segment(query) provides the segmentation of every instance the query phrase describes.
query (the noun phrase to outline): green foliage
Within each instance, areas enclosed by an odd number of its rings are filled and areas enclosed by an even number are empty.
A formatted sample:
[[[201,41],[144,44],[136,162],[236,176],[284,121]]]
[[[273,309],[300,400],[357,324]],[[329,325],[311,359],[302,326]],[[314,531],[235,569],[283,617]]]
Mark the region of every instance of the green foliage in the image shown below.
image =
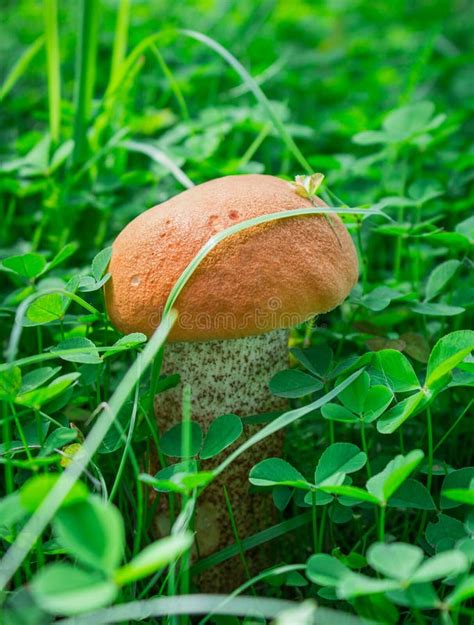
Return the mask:
[[[203,446],[200,452],[200,458],[207,459],[214,457],[223,451],[240,437],[243,431],[242,421],[238,416],[231,414],[227,414],[216,418],[211,424],[205,438]]]
[[[1,28],[0,229],[1,338],[6,360],[0,364],[0,567],[0,610],[6,625],[46,625],[57,617],[82,615],[89,621],[191,623],[189,616],[199,609],[202,622],[242,624],[254,618],[301,624],[466,625],[474,619],[474,476],[471,437],[474,336],[472,250],[474,242],[471,103],[474,95],[468,62],[472,54],[473,13],[467,3],[388,3],[381,11],[361,2],[227,3],[80,2],[75,8],[60,0],[6,4]],[[146,370],[170,327],[150,339],[138,332],[123,336],[111,327],[102,297],[114,238],[131,219],[184,189],[218,176],[264,172],[289,179],[303,198],[319,196],[341,213],[358,250],[360,279],[340,308],[291,330],[289,369],[268,373],[269,392],[290,402],[287,410],[262,415],[210,414],[207,428],[193,420],[192,388],[183,396],[184,423],[158,433],[153,408],[153,393],[165,393],[180,382],[178,374],[159,375],[160,351],[151,375]],[[232,489],[226,473],[250,448],[263,449],[266,437],[285,431],[285,457],[261,456],[248,473],[254,497],[273,498],[276,510],[261,533],[240,537],[234,545],[205,557],[193,548],[201,494],[216,477]],[[251,559],[257,545],[263,545],[270,566],[224,600],[192,597],[197,570],[220,576],[218,565],[233,556]],[[156,540],[157,506],[169,510],[169,536]],[[168,310],[206,253],[207,247],[174,286]],[[212,245],[243,228],[238,223],[231,232],[218,234]],[[284,241],[290,261],[296,241]],[[251,224],[264,228],[265,216]],[[305,277],[295,274],[295,289]]]
[[[86,501],[74,503],[59,511],[54,519],[53,528],[55,536],[59,544],[69,553],[73,554],[80,564],[107,573],[114,570],[119,564],[123,556],[124,531],[122,518],[115,507],[104,503],[97,498],[91,498]]]
[[[301,397],[322,389],[323,384],[320,381],[301,371],[290,369],[284,371],[278,372],[272,379],[269,384],[270,389],[273,394],[280,397],[293,398]]]

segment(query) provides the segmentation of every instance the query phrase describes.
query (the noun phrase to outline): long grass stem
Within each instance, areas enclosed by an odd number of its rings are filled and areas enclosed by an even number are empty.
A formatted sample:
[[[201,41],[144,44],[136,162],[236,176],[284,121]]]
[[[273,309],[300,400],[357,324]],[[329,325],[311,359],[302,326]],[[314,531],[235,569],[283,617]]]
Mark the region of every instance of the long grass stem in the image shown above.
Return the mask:
[[[51,138],[53,144],[59,143],[61,122],[61,80],[60,57],[58,26],[58,13],[57,0],[44,0],[44,21],[46,40],[47,71],[48,93],[49,125]]]
[[[74,146],[73,157],[73,163],[77,164],[82,162],[87,158],[89,149],[87,135],[88,127],[91,113],[96,71],[96,64],[100,3],[96,0],[81,0],[80,9],[80,22],[76,49],[75,90]]]

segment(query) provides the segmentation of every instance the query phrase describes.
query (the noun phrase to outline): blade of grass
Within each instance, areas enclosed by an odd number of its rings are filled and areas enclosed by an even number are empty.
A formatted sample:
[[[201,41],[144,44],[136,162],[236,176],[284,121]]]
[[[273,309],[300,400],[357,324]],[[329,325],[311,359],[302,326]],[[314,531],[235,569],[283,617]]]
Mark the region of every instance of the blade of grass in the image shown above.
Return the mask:
[[[204,34],[196,31],[185,29],[181,29],[177,32],[187,37],[197,40],[210,48],[216,52],[235,70],[264,109],[273,123],[290,152],[296,160],[308,174],[313,174],[313,169],[301,152],[283,123],[275,112],[262,90],[257,83],[245,68],[229,51],[216,41]]]
[[[334,398],[338,396],[340,392],[350,384],[362,373],[363,369],[360,369],[347,378],[333,389],[313,402],[302,407],[291,410],[284,413],[262,428],[226,457],[213,471],[215,478],[219,475],[235,460],[248,449],[262,440],[282,429],[288,426],[307,414],[320,408]]]
[[[179,85],[170,69],[156,45],[152,43],[151,49],[157,60],[166,78],[175,97],[181,112],[181,115],[184,120],[189,120],[189,114],[188,109]]]
[[[132,410],[128,432],[127,434],[122,430],[120,433],[122,437],[125,437],[124,448],[118,467],[113,485],[109,497],[109,501],[112,503],[117,493],[118,487],[120,483],[128,454],[130,449],[135,426],[138,407],[139,389],[138,384],[135,388],[134,400]],[[116,425],[120,425],[118,421]]]
[[[219,614],[228,602],[255,584],[269,577],[276,576],[295,571],[303,571],[307,568],[305,564],[293,564],[291,565],[284,565],[265,570],[253,578],[249,579],[240,586],[234,590],[212,611],[201,620],[198,625],[205,625],[214,614]]]
[[[85,160],[88,154],[87,130],[92,106],[92,100],[94,88],[98,37],[99,11],[100,3],[95,0],[81,0],[79,36],[77,40],[76,53],[75,86],[75,106],[73,163],[77,164]]]
[[[184,270],[173,287],[164,308],[164,315],[173,308],[180,293],[189,279],[200,263],[210,252],[215,247],[223,240],[245,229],[262,224],[283,219],[301,216],[309,216],[329,214],[333,213],[338,214],[355,214],[368,216],[373,215],[388,217],[379,209],[340,208],[326,207],[314,207],[310,208],[301,208],[289,210],[263,215],[247,220],[241,222],[222,231],[211,237],[196,255]]]
[[[190,594],[192,595],[156,598],[146,601],[138,601],[103,609],[84,615],[57,621],[57,625],[106,625],[114,623],[133,622],[154,617],[160,617],[184,615],[206,614],[214,610],[227,597],[223,595],[206,595]],[[296,607],[296,603],[288,600],[250,597],[235,597],[219,613],[238,616],[246,616],[254,614],[272,619],[284,610]]]
[[[122,346],[118,345],[116,346],[112,345],[102,347],[98,346],[94,347],[75,348],[46,352],[23,358],[6,363],[0,364],[0,372],[5,371],[12,367],[17,366],[21,367],[59,358],[80,354],[88,354],[98,352],[103,353],[106,358],[110,355],[131,349],[125,345]]]
[[[174,177],[178,181],[186,188],[190,188],[194,186],[194,184],[188,177],[181,168],[178,167],[165,153],[151,145],[143,142],[133,141],[126,141],[121,143],[121,146],[128,150],[142,153],[148,156],[153,160],[166,168]]]
[[[247,580],[251,580],[251,576],[248,564],[245,555],[245,550],[243,549],[241,540],[239,535],[237,526],[231,503],[226,486],[223,484],[223,488],[226,506],[235,542],[235,546],[236,545],[239,551],[239,555]],[[252,589],[254,595],[256,594],[254,589]]]
[[[241,548],[246,551],[265,543],[285,535],[290,532],[311,523],[311,512],[309,511],[265,529],[251,536],[247,537],[241,541]],[[239,554],[239,546],[232,544],[217,552],[200,560],[193,565],[191,569],[192,575],[196,575],[204,571],[212,568]]]
[[[130,0],[120,0],[118,8],[116,24],[113,47],[112,56],[110,80],[110,84],[114,83],[119,73],[126,55],[126,52],[128,40],[128,34],[130,19]]]
[[[7,75],[0,89],[0,102],[5,98],[24,73],[29,65],[43,47],[45,42],[45,36],[40,36],[26,49]]]
[[[60,59],[58,28],[58,21],[57,0],[44,0],[44,21],[46,40],[47,66],[48,98],[50,135],[54,144],[58,143],[60,134],[61,114],[61,102]]]

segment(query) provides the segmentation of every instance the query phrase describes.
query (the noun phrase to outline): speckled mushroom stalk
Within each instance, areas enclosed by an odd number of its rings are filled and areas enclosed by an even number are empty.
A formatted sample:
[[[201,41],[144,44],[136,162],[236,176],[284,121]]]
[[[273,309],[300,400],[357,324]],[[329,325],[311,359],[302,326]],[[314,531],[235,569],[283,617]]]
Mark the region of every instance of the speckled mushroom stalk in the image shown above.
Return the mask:
[[[182,382],[188,382],[192,389],[192,418],[200,422],[205,430],[214,418],[229,412],[244,416],[284,408],[283,400],[270,396],[267,383],[276,371],[286,367],[287,330],[315,314],[330,311],[344,300],[357,280],[357,258],[351,238],[338,216],[306,215],[271,221],[243,230],[219,243],[203,260],[184,287],[175,304],[179,316],[171,332],[165,354],[164,371],[181,373]],[[162,311],[172,288],[190,262],[213,235],[237,223],[259,216],[324,204],[316,197],[303,197],[286,181],[265,174],[222,177],[192,188],[138,216],[120,234],[114,243],[109,270],[112,278],[104,286],[108,312],[115,326],[125,333],[140,331],[150,336],[160,322]],[[202,494],[197,510],[198,542],[203,556],[234,541],[222,491],[223,483],[227,486],[241,538],[271,523],[271,517],[264,507],[269,497],[248,497],[248,473],[252,465],[263,458],[281,454],[281,437],[276,436],[263,441],[240,457]],[[162,432],[179,421],[181,413],[181,391],[178,387],[161,395],[156,400],[157,416]],[[238,558],[225,566],[221,575],[214,571],[202,580],[202,588],[208,591],[227,590],[239,584]],[[158,524],[166,530],[166,522],[158,515]]]
[[[183,384],[190,383],[192,390],[192,417],[205,433],[216,416],[232,413],[242,417],[280,410],[286,408],[286,401],[271,395],[268,389],[268,378],[287,366],[288,330],[278,329],[258,336],[224,340],[171,343],[166,349],[163,371],[169,373],[179,373],[182,381],[177,387],[157,396],[155,405],[159,428],[164,431],[181,420]],[[274,514],[271,498],[249,493],[248,477],[251,467],[265,457],[282,456],[282,434],[277,434],[249,449],[220,476],[206,488],[199,498],[195,523],[197,547],[200,557],[205,557],[235,542],[224,496],[224,484],[228,494],[239,536],[243,538],[263,529],[269,525]],[[201,591],[228,592],[244,581],[244,571],[239,558],[233,558],[199,577]],[[170,527],[166,512],[162,510],[157,519],[160,534],[166,534]],[[205,470],[215,467],[229,452],[229,448],[211,460],[202,462],[200,467]],[[256,426],[245,426],[244,437],[256,431]],[[263,563],[263,553],[256,555],[259,562]]]

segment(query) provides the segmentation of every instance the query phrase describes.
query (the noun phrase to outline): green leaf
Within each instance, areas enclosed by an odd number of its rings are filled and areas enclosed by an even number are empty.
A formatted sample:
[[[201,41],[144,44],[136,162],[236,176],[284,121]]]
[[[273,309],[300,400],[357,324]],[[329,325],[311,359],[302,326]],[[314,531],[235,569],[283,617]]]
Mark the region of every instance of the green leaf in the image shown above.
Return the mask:
[[[184,457],[182,451],[183,424],[179,423],[163,434],[160,440],[160,448],[165,455],[175,457]],[[191,431],[190,456],[194,456],[198,454],[202,444],[202,431],[200,425],[196,422],[191,421],[189,424]]]
[[[367,458],[366,454],[359,449],[356,445],[349,443],[334,443],[327,448],[323,453],[320,458],[315,471],[315,485],[320,486],[338,482],[341,475],[345,475],[356,471],[360,469],[366,464]]]
[[[14,528],[26,515],[26,511],[20,500],[20,493],[16,491],[7,496],[0,499],[0,537],[12,543],[14,536]]]
[[[78,245],[75,243],[68,243],[61,249],[47,265],[46,270],[49,271],[63,262],[78,250]]]
[[[425,203],[430,200],[440,196],[444,194],[444,189],[442,185],[439,181],[431,179],[417,178],[414,182],[410,184],[409,191],[410,197],[414,199],[417,204]]]
[[[424,453],[420,450],[413,450],[405,456],[398,455],[388,463],[384,470],[370,478],[367,483],[367,490],[382,503],[386,503],[408,477],[415,469],[424,457]]]
[[[474,348],[474,331],[470,330],[460,330],[451,333],[445,336],[438,341],[432,351],[428,363],[427,372],[425,384],[431,389],[437,389],[445,376],[468,356]]]
[[[455,499],[457,495],[455,493],[454,498],[446,494],[446,491],[453,490],[457,491],[458,490],[467,491],[466,495],[468,499],[474,497],[474,490],[471,485],[474,478],[474,467],[464,467],[461,469],[453,471],[446,476],[441,487],[440,509],[447,509],[454,508],[462,504],[460,501]],[[469,497],[468,493],[470,489],[473,494]]]
[[[370,376],[365,370],[360,376],[339,394],[338,398],[348,410],[360,415],[362,413],[365,399],[370,387]]]
[[[217,455],[237,440],[241,435],[243,431],[243,427],[241,419],[237,415],[231,414],[227,414],[218,417],[212,422],[206,435],[203,447],[200,453],[201,459],[208,459]]]
[[[196,472],[197,468],[197,464],[195,460],[186,460],[166,467],[160,470],[154,477],[147,481],[147,483],[151,483],[152,487],[159,492],[170,492],[175,490],[182,493],[184,488],[179,479],[184,475],[189,475]]]
[[[467,534],[464,524],[460,521],[447,515],[440,514],[436,522],[432,522],[428,523],[425,533],[426,540],[434,548],[436,552],[443,551],[454,548],[458,540],[464,538]]]
[[[71,564],[61,563],[55,563],[46,566],[36,575],[31,583],[31,591],[35,600],[41,608],[50,613],[64,615],[73,615],[94,610],[110,604],[115,598],[118,592],[117,586],[97,572],[84,571]]]
[[[312,507],[313,505],[320,506],[324,506],[329,504],[334,500],[333,496],[320,490],[312,490],[305,493],[299,493],[304,494],[303,501],[307,505]],[[297,501],[297,505],[301,505],[301,501]]]
[[[471,243],[474,243],[474,216],[471,216],[456,225],[455,231],[460,234],[467,238]]]
[[[132,349],[146,342],[147,338],[145,334],[138,332],[128,334],[124,336],[119,339],[114,343],[113,347],[120,347],[120,349]]]
[[[361,488],[347,485],[324,485],[322,486],[318,486],[318,490],[338,496],[344,496],[358,501],[362,501],[378,505],[380,503],[378,498]]]
[[[53,519],[53,527],[56,538],[60,545],[73,557],[86,566],[106,572],[112,572],[118,565],[123,557],[124,545],[124,528],[122,518],[117,508],[110,503],[103,501],[94,495],[87,499],[70,505],[60,510]]]
[[[333,403],[329,403],[321,408],[321,412],[324,418],[330,420],[334,421],[350,423],[354,423],[359,421],[359,417],[358,417],[344,407],[338,404]]]
[[[418,546],[402,543],[393,543],[389,544],[383,543],[375,543],[367,550],[367,561],[372,568],[383,575],[398,580],[408,580],[415,572],[423,560],[424,556],[423,552]]]
[[[63,341],[51,349],[51,352],[60,352],[66,350],[75,350],[84,349],[84,353],[79,353],[68,355],[61,355],[60,358],[66,361],[87,364],[100,364],[102,360],[94,343],[90,339],[83,337],[74,337]]]
[[[434,103],[427,101],[422,101],[409,105],[403,106],[390,112],[384,119],[382,126],[389,140],[393,142],[400,142],[405,141],[414,135],[425,130],[429,123],[434,113]]]
[[[396,290],[384,286],[380,286],[365,294],[362,297],[352,296],[354,303],[361,305],[370,310],[376,312],[382,311],[390,305],[391,301],[400,297],[402,293]]]
[[[351,572],[342,577],[337,587],[337,594],[339,598],[349,599],[360,596],[376,594],[398,589],[401,586],[397,580],[384,579],[377,579]]]
[[[22,380],[21,369],[13,365],[12,367],[0,372],[0,400],[4,400],[13,401],[15,398],[21,387]]]
[[[447,284],[455,274],[461,264],[461,262],[457,260],[448,260],[435,268],[431,273],[428,278],[425,290],[425,301],[428,302],[441,293]]]
[[[151,544],[143,549],[139,554],[128,563],[116,571],[114,575],[115,582],[119,585],[123,585],[141,579],[170,564],[176,562],[183,553],[190,548],[193,542],[193,534],[190,532],[183,533],[169,536]]]
[[[269,458],[260,462],[251,469],[249,476],[249,480],[253,485],[263,486],[286,485],[304,489],[309,489],[310,485],[301,473],[290,464],[281,458]]]
[[[291,500],[294,492],[291,488],[284,486],[277,486],[272,489],[272,496],[273,502],[278,510],[282,512],[285,510]]]
[[[366,625],[376,623],[386,625],[398,625],[400,621],[399,611],[394,604],[388,597],[390,592],[386,594],[379,593],[367,596],[357,597],[352,601],[356,613],[363,617],[360,625]],[[334,625],[343,625],[336,622]]]
[[[422,406],[429,401],[429,397],[422,391],[416,393],[396,404],[377,421],[377,430],[383,434],[390,434],[397,430],[410,416],[419,411]]]
[[[65,300],[59,293],[49,293],[41,296],[35,299],[29,306],[27,310],[26,315],[30,325],[40,325],[52,322],[62,318],[65,311]]]
[[[374,385],[367,391],[363,405],[362,418],[365,423],[371,423],[381,416],[393,400],[393,394],[389,387],[381,385]]]
[[[474,564],[474,537],[471,535],[463,538],[456,542],[455,547],[456,550],[462,552],[467,558],[470,564],[470,565]],[[468,531],[468,525],[466,522],[466,528]]]
[[[409,607],[421,610],[430,610],[439,608],[440,604],[440,600],[435,591],[431,583],[423,583],[419,584],[411,584],[407,590],[397,590],[389,591],[385,594],[389,599],[398,605]]]
[[[468,559],[462,552],[453,550],[443,552],[438,554],[424,562],[413,575],[411,582],[418,583],[428,582],[447,577],[457,575],[466,571],[469,565]]]
[[[306,576],[314,583],[324,587],[335,587],[343,577],[349,573],[349,569],[336,558],[327,554],[320,553],[322,554],[316,554],[310,557],[306,566]]]
[[[407,392],[419,389],[421,385],[411,364],[405,356],[396,350],[386,349],[388,350],[382,350],[376,353],[373,364],[374,368],[382,373],[387,385],[395,392]]]
[[[48,386],[33,390],[17,396],[16,403],[34,408],[38,408],[60,395],[76,381],[80,377],[80,373],[75,372],[60,376],[51,382]]]
[[[435,504],[431,495],[427,488],[419,481],[412,479],[407,479],[397,490],[395,493],[390,499],[387,505],[390,507],[400,508],[426,510],[435,510],[436,508]]]
[[[288,398],[299,398],[322,389],[323,385],[319,380],[297,369],[288,369],[276,373],[271,380],[269,384],[270,391],[276,396]]]
[[[88,275],[84,275],[80,277],[79,283],[77,288],[81,292],[86,292],[88,293],[100,290],[103,286],[110,278],[110,274],[106,273],[98,282],[94,277]]]
[[[460,581],[451,594],[447,597],[446,602],[449,607],[454,607],[474,597],[474,575],[472,575]]]
[[[311,373],[323,379],[330,367],[333,357],[333,352],[328,346],[323,344],[324,345],[313,346],[305,349],[295,348],[290,349],[290,353]]]
[[[23,485],[20,491],[20,503],[26,511],[31,513],[35,512],[55,485],[61,474],[45,473],[31,478]],[[82,482],[77,481],[64,499],[62,504],[63,508],[84,500],[88,497],[88,491],[86,486]]]
[[[412,306],[411,310],[416,313],[429,316],[454,316],[465,312],[465,308],[458,306],[454,306],[441,303],[424,302],[420,302]]]
[[[443,492],[444,497],[450,499],[454,502],[454,505],[459,505],[463,504],[471,506],[474,506],[474,489],[468,489],[456,488],[454,489],[448,489]],[[445,508],[448,506],[444,506]]]
[[[92,262],[92,275],[98,283],[105,273],[109,263],[111,257],[112,251],[112,247],[107,247],[98,253],[95,257]]]
[[[20,276],[29,280],[40,275],[46,266],[46,260],[42,255],[34,253],[26,253],[26,254],[9,257],[3,260],[3,266]]]
[[[353,136],[352,140],[355,144],[362,145],[373,145],[382,144],[387,142],[387,136],[385,133],[378,131],[373,131],[369,130],[360,132]]]
[[[24,375],[19,393],[21,395],[25,394],[30,391],[34,390],[44,384],[60,371],[61,367],[43,367],[36,369],[29,372]]]
[[[41,449],[40,456],[43,457],[47,456],[54,451],[54,449],[60,448],[72,442],[77,439],[78,434],[76,430],[71,428],[59,427],[52,432],[47,438]]]

